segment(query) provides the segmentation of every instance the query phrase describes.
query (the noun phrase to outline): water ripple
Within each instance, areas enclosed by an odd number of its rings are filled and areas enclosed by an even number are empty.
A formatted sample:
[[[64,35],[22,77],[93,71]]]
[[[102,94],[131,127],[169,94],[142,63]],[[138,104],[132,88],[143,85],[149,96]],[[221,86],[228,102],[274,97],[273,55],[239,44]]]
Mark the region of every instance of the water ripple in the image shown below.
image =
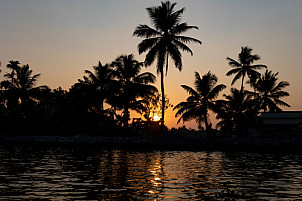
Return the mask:
[[[115,150],[106,150],[87,148],[38,148],[18,147],[14,148],[0,147],[0,190],[1,200],[18,200],[23,199],[32,200],[36,199],[51,200],[141,200],[145,199],[162,200],[214,200],[226,198],[232,198],[242,200],[295,200],[302,198],[302,156],[298,155],[265,154],[251,153],[196,152],[172,151],[164,151],[142,152]]]

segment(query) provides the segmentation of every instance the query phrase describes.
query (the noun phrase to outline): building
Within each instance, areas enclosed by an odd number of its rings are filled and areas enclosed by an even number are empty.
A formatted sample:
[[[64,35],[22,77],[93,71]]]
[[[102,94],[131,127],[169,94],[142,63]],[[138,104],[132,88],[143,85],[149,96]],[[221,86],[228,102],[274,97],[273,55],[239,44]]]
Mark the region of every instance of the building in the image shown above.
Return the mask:
[[[302,111],[283,111],[281,112],[267,112],[261,113],[260,119],[261,123],[261,133],[264,134],[302,134]]]

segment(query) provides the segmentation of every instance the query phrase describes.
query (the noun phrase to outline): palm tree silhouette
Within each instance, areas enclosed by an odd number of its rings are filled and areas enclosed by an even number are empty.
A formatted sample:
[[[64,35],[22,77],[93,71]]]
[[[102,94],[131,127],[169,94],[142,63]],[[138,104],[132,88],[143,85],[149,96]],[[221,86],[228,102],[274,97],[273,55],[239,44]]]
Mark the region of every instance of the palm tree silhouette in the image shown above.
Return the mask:
[[[147,25],[141,25],[137,26],[133,34],[133,35],[146,38],[138,45],[139,54],[149,51],[148,52],[145,59],[145,65],[150,66],[157,58],[157,72],[161,74],[161,83],[162,105],[162,116],[161,118],[162,130],[164,125],[165,103],[164,80],[164,64],[166,64],[166,75],[168,70],[168,58],[170,57],[174,63],[176,68],[181,71],[182,67],[182,56],[180,50],[188,52],[193,56],[193,53],[189,47],[185,44],[192,42],[201,44],[201,41],[191,37],[183,36],[181,34],[189,30],[194,29],[198,29],[198,26],[190,26],[185,23],[180,23],[181,17],[184,11],[184,8],[175,11],[174,8],[176,4],[169,1],[161,2],[161,5],[156,7],[150,7],[146,9],[148,13],[149,17],[154,28],[152,28]]]
[[[214,111],[215,100],[221,91],[227,87],[222,84],[216,85],[218,78],[213,74],[210,71],[201,77],[198,72],[195,72],[195,81],[194,83],[195,89],[192,88],[186,85],[181,85],[182,88],[187,91],[190,95],[185,102],[182,102],[175,106],[173,110],[178,109],[175,117],[181,116],[180,117],[177,123],[179,123],[182,119],[184,122],[190,120],[195,119],[197,123],[201,124],[201,121],[205,123],[207,133],[209,133],[210,129],[208,113],[209,109],[210,110]]]
[[[107,97],[110,96],[110,92],[111,93],[114,80],[114,72],[112,67],[108,64],[102,65],[103,64],[99,60],[99,62],[97,66],[93,66],[94,72],[85,69],[85,73],[88,75],[83,77],[84,81],[84,83],[90,85],[95,89],[96,95],[97,100],[96,101],[101,111],[105,110],[104,109],[104,102]]]
[[[244,127],[247,125],[256,112],[256,105],[252,95],[248,92],[244,90],[242,91],[235,88],[231,88],[231,94],[229,95],[224,94],[225,100],[220,100],[216,101],[215,112],[218,114],[216,118],[222,120],[217,123],[217,127],[222,129],[222,130],[230,132],[235,130],[236,131],[242,132]]]
[[[285,81],[282,81],[278,83],[278,77],[277,79],[278,72],[276,73],[272,73],[272,71],[270,71],[266,70],[266,72],[254,82],[253,86],[256,91],[256,97],[257,97],[259,101],[260,109],[263,109],[264,112],[268,111],[271,112],[278,112],[283,110],[278,106],[283,106],[290,107],[290,105],[285,102],[279,99],[289,96],[289,93],[282,90],[287,86],[289,86],[289,82]]]
[[[45,111],[44,103],[42,104],[43,99],[46,93],[50,91],[47,86],[40,86],[36,87],[36,84],[41,75],[42,74],[34,74],[27,63],[27,65],[20,66],[18,61],[11,61],[7,64],[7,68],[12,70],[4,75],[6,79],[0,83],[3,88],[3,99],[5,103],[5,107],[6,113],[4,117],[7,123],[6,128],[6,132],[15,134],[21,132],[22,134],[29,133],[35,133],[42,124],[41,124],[45,118],[43,110]]]
[[[11,83],[15,82],[14,81],[14,79],[16,72],[20,67],[19,64],[21,63],[18,61],[14,61],[12,60],[8,62],[10,63],[5,66],[9,69],[11,69],[11,73],[7,73],[3,76],[6,77],[11,80]]]
[[[4,85],[7,89],[8,90],[12,92],[17,99],[14,101],[18,101],[19,98],[21,102],[21,104],[22,104],[26,103],[34,93],[38,90],[49,88],[47,86],[43,86],[35,87],[37,80],[40,78],[41,74],[37,74],[33,75],[33,71],[31,70],[30,69],[28,64],[21,66],[19,66],[19,61],[10,61],[10,63],[6,67],[13,70],[9,73],[7,73],[3,76],[9,79],[3,81],[0,85]]]
[[[143,109],[142,101],[142,97],[146,96],[153,93],[158,91],[155,86],[149,85],[155,82],[156,78],[153,74],[148,72],[140,73],[143,63],[138,61],[134,59],[134,54],[128,55],[122,55],[116,58],[116,59],[111,65],[113,66],[115,75],[118,81],[119,85],[118,91],[114,93],[117,94],[109,101],[118,109],[123,109],[123,123],[124,127],[128,127],[128,122],[130,118],[130,114],[129,110],[134,110],[139,112]]]
[[[250,78],[260,77],[258,76],[262,75],[257,71],[258,69],[267,68],[266,65],[259,64],[257,65],[252,65],[255,61],[260,60],[260,56],[255,54],[254,55],[251,53],[253,49],[246,46],[247,47],[241,47],[241,51],[238,56],[238,61],[235,60],[231,58],[227,57],[228,63],[234,69],[232,69],[225,74],[228,76],[235,74],[236,74],[231,84],[232,85],[239,79],[242,77],[241,88],[240,90],[242,93],[243,89],[244,79],[246,75]]]

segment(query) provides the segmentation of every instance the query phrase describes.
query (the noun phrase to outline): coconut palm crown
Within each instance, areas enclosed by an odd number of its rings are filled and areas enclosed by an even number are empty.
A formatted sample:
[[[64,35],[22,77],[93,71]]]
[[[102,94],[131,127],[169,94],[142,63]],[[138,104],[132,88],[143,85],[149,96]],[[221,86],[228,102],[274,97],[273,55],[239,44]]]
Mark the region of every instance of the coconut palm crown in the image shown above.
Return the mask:
[[[195,89],[192,88],[186,85],[181,85],[182,88],[188,92],[190,96],[185,100],[187,101],[182,102],[175,106],[173,110],[178,109],[178,110],[175,116],[177,117],[180,116],[178,123],[182,120],[185,122],[190,120],[195,119],[197,123],[201,124],[203,122],[205,123],[206,131],[209,132],[211,126],[210,125],[208,114],[208,110],[213,110],[214,108],[215,100],[221,91],[227,87],[222,84],[216,85],[217,81],[217,77],[209,71],[209,72],[201,77],[198,72],[195,72],[195,80],[194,85]]]
[[[276,73],[272,73],[272,71],[265,70],[267,71],[253,84],[256,91],[256,96],[258,96],[259,101],[260,105],[260,109],[263,109],[264,112],[268,111],[271,112],[279,112],[283,110],[278,106],[282,106],[289,107],[291,106],[285,102],[281,100],[281,98],[289,96],[289,93],[283,90],[286,86],[289,86],[289,82],[285,81],[278,82],[278,77],[277,79],[278,72]]]
[[[218,100],[216,103],[215,112],[218,114],[216,118],[222,120],[217,123],[217,127],[223,130],[228,132],[237,131],[242,132],[243,127],[250,123],[255,114],[256,108],[255,100],[253,99],[253,95],[245,90],[241,91],[235,88],[231,88],[231,90],[229,95],[224,94],[225,100]]]
[[[15,106],[19,104],[20,102],[23,106],[28,102],[36,102],[36,96],[38,92],[42,90],[46,90],[50,89],[46,86],[43,86],[35,87],[36,84],[41,75],[42,74],[33,74],[33,72],[30,68],[28,64],[21,66],[19,65],[19,61],[9,61],[9,64],[7,64],[7,68],[13,70],[9,73],[7,73],[3,76],[8,79],[1,82],[1,88],[5,88],[4,94],[6,97],[9,105],[13,105]]]
[[[93,72],[89,70],[85,70],[85,73],[88,75],[83,77],[85,83],[94,86],[98,95],[99,100],[96,102],[99,102],[101,112],[104,108],[104,102],[107,98],[105,97],[108,97],[112,90],[113,81],[114,77],[113,69],[109,64],[101,65],[103,64],[99,61],[98,65],[97,66],[93,66],[94,72]]]
[[[181,17],[184,11],[184,8],[178,10],[174,10],[176,3],[171,3],[170,1],[162,2],[160,6],[146,8],[153,28],[147,25],[141,25],[137,26],[133,34],[134,36],[146,38],[138,44],[138,48],[139,54],[147,52],[145,59],[145,65],[150,66],[157,59],[157,72],[161,74],[161,83],[162,105],[163,107],[165,104],[164,81],[164,66],[165,64],[166,76],[168,69],[168,58],[171,58],[174,63],[176,68],[180,70],[182,69],[182,56],[180,50],[187,52],[189,52],[192,56],[193,54],[192,50],[185,44],[190,43],[197,43],[201,44],[201,41],[194,38],[181,35],[187,31],[193,29],[198,29],[198,26],[190,26],[185,22],[181,22]],[[162,126],[164,123],[164,109],[162,109]]]
[[[235,74],[235,76],[231,84],[232,86],[238,79],[242,78],[241,87],[240,91],[242,92],[243,88],[244,80],[246,75],[250,78],[256,79],[255,78],[255,77],[259,77],[261,75],[257,70],[265,68],[267,68],[266,65],[259,64],[255,65],[252,65],[254,62],[260,60],[260,56],[255,54],[251,54],[253,49],[246,46],[247,47],[241,47],[241,51],[238,56],[238,61],[235,60],[231,58],[227,57],[228,63],[233,69],[232,69],[225,74],[228,76]]]

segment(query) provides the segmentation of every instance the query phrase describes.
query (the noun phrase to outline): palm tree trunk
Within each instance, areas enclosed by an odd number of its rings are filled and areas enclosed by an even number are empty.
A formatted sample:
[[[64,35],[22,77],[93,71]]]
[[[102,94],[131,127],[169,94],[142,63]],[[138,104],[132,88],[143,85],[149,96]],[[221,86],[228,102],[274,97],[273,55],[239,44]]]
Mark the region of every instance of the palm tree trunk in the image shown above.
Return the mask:
[[[124,122],[124,127],[127,128],[128,128],[128,124],[130,115],[129,114],[129,109],[127,105],[124,110],[123,120]]]
[[[209,127],[207,117],[207,112],[205,112],[204,115],[204,119],[206,131],[207,136],[209,133]]]
[[[161,74],[161,85],[162,101],[162,112],[161,127],[161,132],[162,134],[164,129],[164,125],[165,109],[165,100],[164,85],[164,70],[162,67]],[[167,52],[166,59],[166,71],[168,68],[168,59],[169,55]]]
[[[245,75],[245,74],[244,72],[242,80],[240,93],[244,92],[243,91],[243,87]]]
[[[164,128],[164,124],[165,108],[165,102],[164,87],[164,71],[162,68],[161,75],[161,85],[162,101],[162,109],[161,107],[162,111],[161,126],[161,133],[163,133]]]

